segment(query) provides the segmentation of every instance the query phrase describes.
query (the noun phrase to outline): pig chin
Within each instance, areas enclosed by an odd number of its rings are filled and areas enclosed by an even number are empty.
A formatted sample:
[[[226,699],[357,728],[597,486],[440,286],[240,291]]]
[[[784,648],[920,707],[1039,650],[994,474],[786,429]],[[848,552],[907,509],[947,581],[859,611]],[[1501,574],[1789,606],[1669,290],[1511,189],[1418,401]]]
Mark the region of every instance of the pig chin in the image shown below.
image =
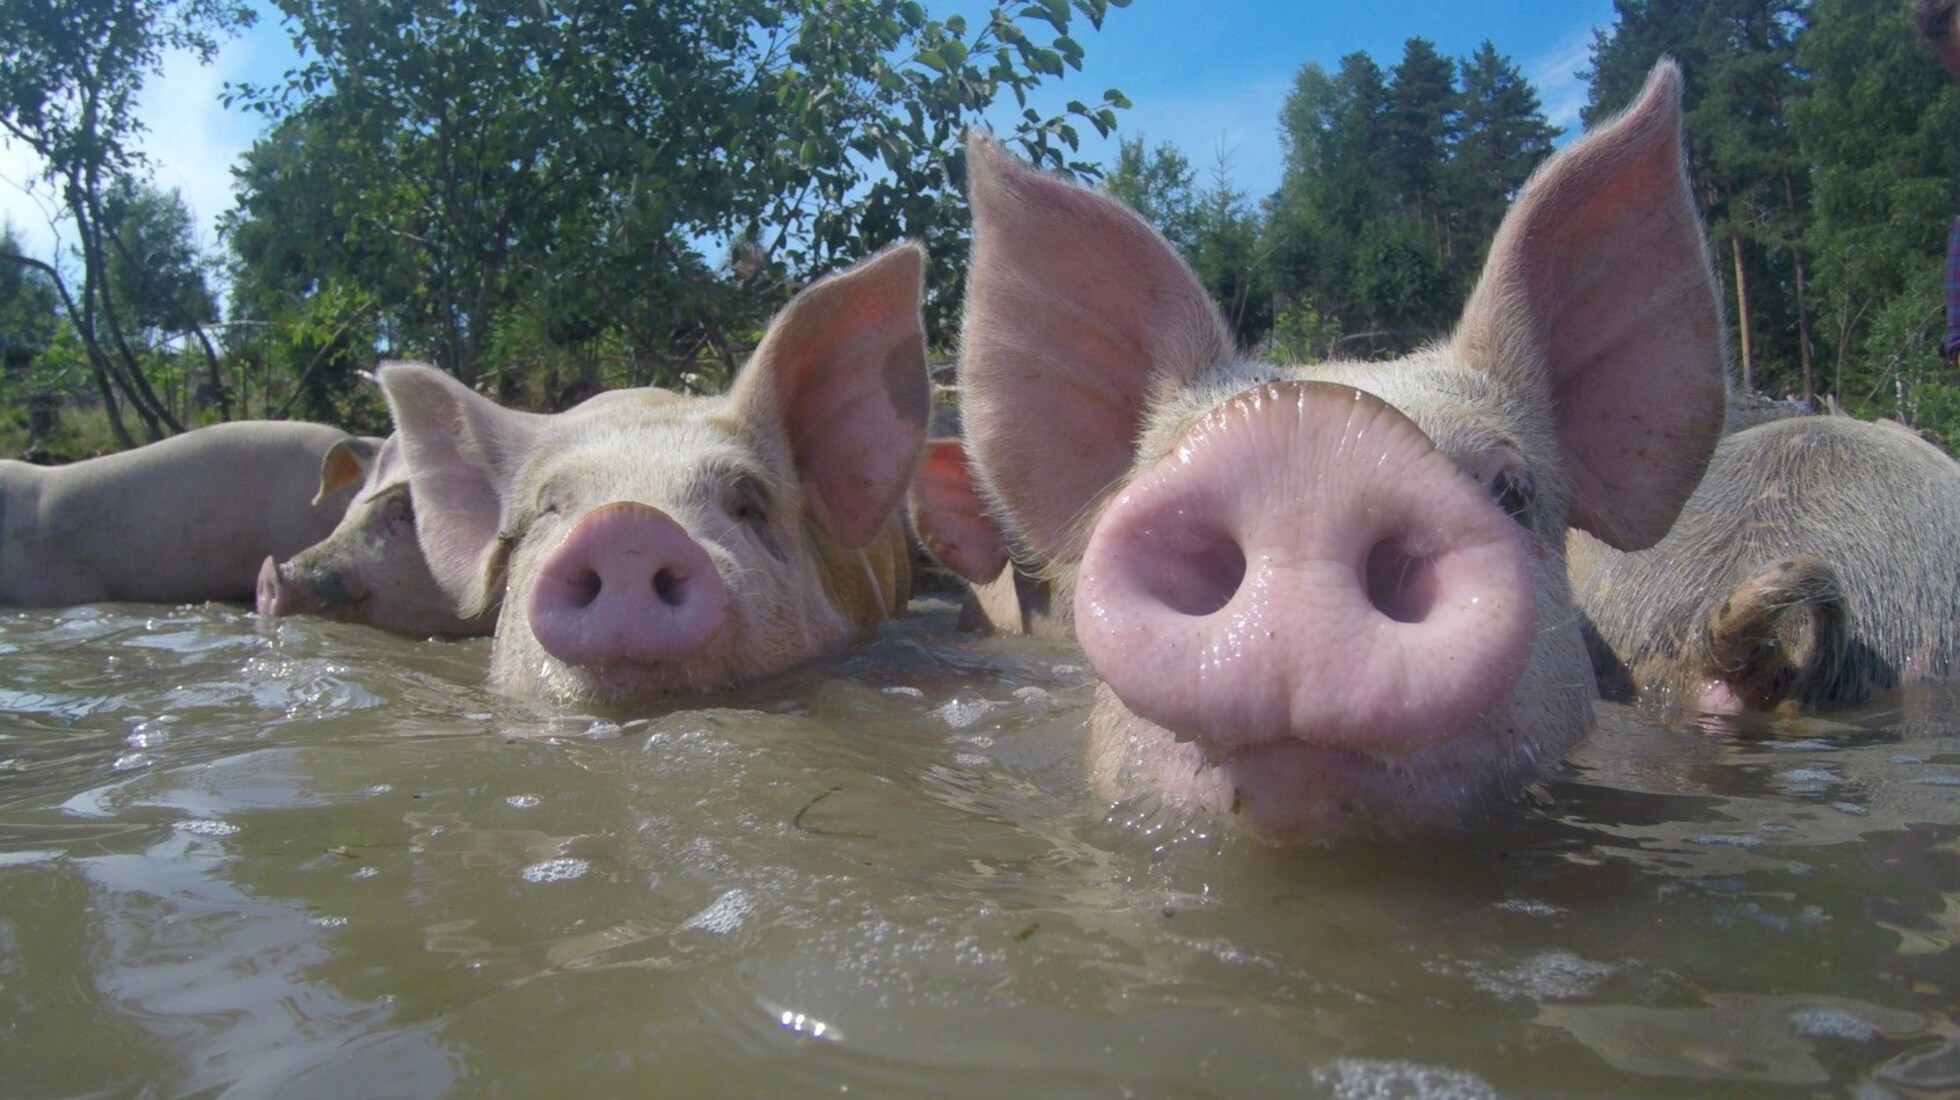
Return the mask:
[[[1253,838],[1265,841],[1323,843],[1358,837],[1388,838],[1457,828],[1513,795],[1559,753],[1499,732],[1507,723],[1493,723],[1468,732],[1448,744],[1385,758],[1347,747],[1291,739],[1225,746],[1202,738],[1182,738],[1133,714],[1104,688],[1091,721],[1091,770],[1100,793],[1114,801],[1149,796],[1181,811],[1217,816]]]

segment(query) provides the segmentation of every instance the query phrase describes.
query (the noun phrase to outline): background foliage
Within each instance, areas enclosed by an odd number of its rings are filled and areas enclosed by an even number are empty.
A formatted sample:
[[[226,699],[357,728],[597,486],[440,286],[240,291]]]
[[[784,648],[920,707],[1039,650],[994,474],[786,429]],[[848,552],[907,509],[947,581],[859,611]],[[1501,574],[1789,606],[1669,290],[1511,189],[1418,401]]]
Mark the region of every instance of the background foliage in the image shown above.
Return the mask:
[[[208,54],[252,14],[223,0],[17,0],[0,8],[0,127],[42,154],[73,230],[73,254],[35,258],[0,236],[0,396],[13,416],[0,447],[59,458],[237,416],[298,416],[379,430],[386,418],[363,374],[380,357],[425,358],[511,403],[548,410],[620,384],[719,388],[794,287],[904,236],[925,239],[933,253],[929,315],[940,351],[952,356],[964,260],[963,129],[1011,102],[1016,151],[1048,168],[1092,176],[1145,214],[1192,264],[1247,347],[1290,358],[1394,355],[1448,331],[1508,202],[1556,140],[1530,83],[1493,42],[1455,59],[1414,37],[1394,60],[1358,54],[1301,68],[1275,114],[1286,161],[1277,192],[1251,196],[1234,184],[1231,163],[1194,164],[1184,151],[1131,131],[1108,167],[1078,161],[1078,126],[1109,133],[1127,102],[1117,89],[1048,117],[1027,108],[1028,91],[1082,63],[1080,35],[1122,0],[1037,0],[941,19],[913,0],[563,0],[276,0],[303,62],[276,83],[230,88],[227,102],[269,124],[241,165],[222,256],[201,255],[183,205],[133,152],[133,99],[167,47]],[[1862,415],[1889,415],[1960,443],[1960,385],[1938,361],[1940,253],[1960,196],[1960,94],[1905,23],[1905,0],[1619,0],[1591,47],[1589,123],[1625,105],[1660,55],[1677,56],[1688,77],[1688,151],[1723,290],[1741,385],[1773,394],[1825,396]]]

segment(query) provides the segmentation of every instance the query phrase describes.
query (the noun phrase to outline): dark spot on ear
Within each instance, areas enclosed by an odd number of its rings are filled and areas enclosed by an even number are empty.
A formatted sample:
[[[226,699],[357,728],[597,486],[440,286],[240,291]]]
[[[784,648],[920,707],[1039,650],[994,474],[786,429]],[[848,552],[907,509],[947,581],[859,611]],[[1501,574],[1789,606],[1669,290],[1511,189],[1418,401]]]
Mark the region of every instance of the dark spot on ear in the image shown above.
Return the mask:
[[[927,372],[920,356],[920,346],[916,337],[905,337],[888,350],[882,373],[884,386],[896,416],[903,423],[917,425],[923,430],[930,413],[930,390]]]

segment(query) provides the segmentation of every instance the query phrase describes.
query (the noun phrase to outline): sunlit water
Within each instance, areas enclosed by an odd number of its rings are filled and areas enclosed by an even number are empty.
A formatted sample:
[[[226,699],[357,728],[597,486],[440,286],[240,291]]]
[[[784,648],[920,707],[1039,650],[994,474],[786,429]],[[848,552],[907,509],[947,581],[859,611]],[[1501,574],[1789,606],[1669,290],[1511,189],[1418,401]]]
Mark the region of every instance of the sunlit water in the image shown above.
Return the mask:
[[[1960,923],[1960,694],[1935,690],[1833,720],[1672,730],[1619,707],[1537,798],[1471,837],[1404,845],[1280,851],[1213,835],[1143,805],[1099,805],[1082,786],[1075,752],[1088,701],[1082,659],[1066,646],[955,636],[944,606],[894,626],[844,659],[706,708],[638,718],[536,709],[478,688],[488,644],[411,642],[330,623],[286,622],[269,631],[238,610],[110,607],[0,617],[0,1087],[6,1096],[1330,1096],[1337,1097],[1938,1095],[1960,1087],[1955,936]]]

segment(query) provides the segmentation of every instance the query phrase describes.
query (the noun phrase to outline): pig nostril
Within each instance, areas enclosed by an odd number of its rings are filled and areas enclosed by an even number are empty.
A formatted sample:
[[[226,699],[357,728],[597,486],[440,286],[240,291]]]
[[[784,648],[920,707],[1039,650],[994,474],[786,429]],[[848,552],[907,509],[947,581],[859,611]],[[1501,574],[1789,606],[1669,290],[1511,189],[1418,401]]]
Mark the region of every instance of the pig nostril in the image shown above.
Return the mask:
[[[1365,583],[1369,602],[1386,617],[1401,623],[1419,623],[1427,619],[1436,602],[1438,581],[1433,559],[1410,554],[1394,540],[1383,540],[1370,550],[1365,569]]]
[[[1242,547],[1233,539],[1220,536],[1195,547],[1166,548],[1157,568],[1140,579],[1152,596],[1174,611],[1193,617],[1210,615],[1227,605],[1239,589],[1246,571],[1246,560]]]
[[[601,577],[595,570],[586,569],[570,580],[569,587],[574,605],[582,609],[590,606],[599,598],[603,585]]]
[[[683,599],[681,579],[668,569],[662,569],[656,573],[653,579],[653,586],[656,596],[665,604],[671,607],[679,607]]]

